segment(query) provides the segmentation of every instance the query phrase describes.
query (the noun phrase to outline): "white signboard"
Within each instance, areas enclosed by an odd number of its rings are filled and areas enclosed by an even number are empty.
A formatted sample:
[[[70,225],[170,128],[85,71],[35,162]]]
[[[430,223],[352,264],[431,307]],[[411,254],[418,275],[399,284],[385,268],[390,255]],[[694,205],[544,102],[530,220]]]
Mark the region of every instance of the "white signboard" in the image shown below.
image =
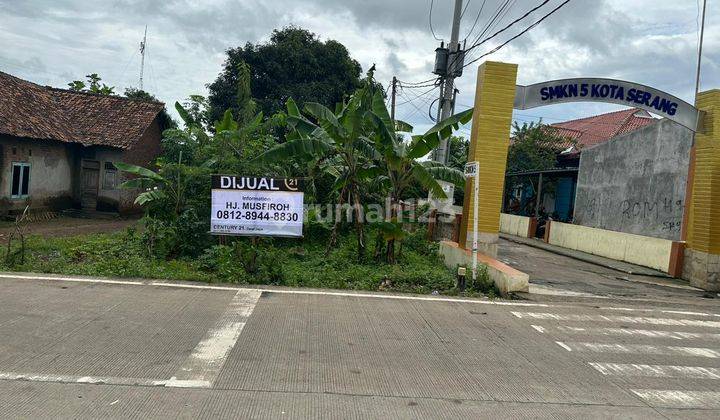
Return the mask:
[[[464,174],[466,178],[470,178],[476,176],[477,174],[479,165],[477,161],[473,161],[473,162],[466,163],[466,164],[464,168]]]
[[[297,179],[248,177],[221,175],[212,175],[212,207],[210,232],[214,234],[227,235],[269,236],[302,237],[303,219],[303,195]]]

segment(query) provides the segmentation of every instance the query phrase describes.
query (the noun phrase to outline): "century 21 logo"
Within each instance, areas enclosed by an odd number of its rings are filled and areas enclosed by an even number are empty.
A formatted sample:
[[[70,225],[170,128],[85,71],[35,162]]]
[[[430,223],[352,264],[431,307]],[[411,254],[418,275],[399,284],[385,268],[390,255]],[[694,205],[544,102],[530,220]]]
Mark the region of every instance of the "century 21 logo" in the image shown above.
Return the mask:
[[[288,190],[293,191],[297,191],[298,189],[299,184],[298,179],[294,178],[290,178],[292,179],[285,179],[285,185]]]

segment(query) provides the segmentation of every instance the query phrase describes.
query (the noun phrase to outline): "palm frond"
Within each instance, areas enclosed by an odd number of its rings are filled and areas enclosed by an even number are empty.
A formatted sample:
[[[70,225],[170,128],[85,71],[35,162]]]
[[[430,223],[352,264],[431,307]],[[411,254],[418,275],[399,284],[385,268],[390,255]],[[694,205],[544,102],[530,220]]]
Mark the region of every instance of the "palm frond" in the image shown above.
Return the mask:
[[[423,165],[428,173],[430,173],[436,180],[440,180],[451,183],[457,186],[464,186],[465,180],[464,173],[454,168],[442,165],[428,165],[423,162]]]
[[[465,124],[472,119],[474,108],[467,109],[468,110],[455,114],[444,120],[438,123],[425,133],[423,136],[428,145],[432,145],[432,148],[436,147],[439,143],[441,138],[446,138],[450,136],[454,130],[457,130],[461,124]]]
[[[161,182],[164,182],[165,180],[162,176],[149,169],[139,166],[122,162],[114,162],[114,166],[120,170],[131,174]]]
[[[295,157],[318,157],[324,155],[332,149],[331,145],[317,137],[301,138],[297,138],[275,146],[254,159],[255,162],[267,163],[285,160]]]
[[[424,188],[431,192],[432,196],[443,199],[447,197],[443,189],[430,172],[421,164],[415,161],[411,170],[412,177]]]

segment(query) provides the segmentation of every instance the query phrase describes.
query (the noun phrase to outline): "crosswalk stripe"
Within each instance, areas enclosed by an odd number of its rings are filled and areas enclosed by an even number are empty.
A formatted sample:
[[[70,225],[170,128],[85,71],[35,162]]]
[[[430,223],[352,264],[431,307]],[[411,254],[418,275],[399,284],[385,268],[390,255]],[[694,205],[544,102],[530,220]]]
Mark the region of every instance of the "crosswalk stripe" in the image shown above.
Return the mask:
[[[720,392],[706,391],[694,391],[664,390],[632,389],[631,391],[652,406],[656,407],[675,408],[693,408],[720,409]]]
[[[720,358],[720,352],[712,349],[706,348],[671,346],[659,346],[632,344],[613,344],[601,343],[579,342],[564,342],[556,341],[557,344],[570,351],[605,353],[642,354],[682,356],[702,357],[713,358]]]
[[[606,363],[597,363],[591,362],[590,365],[604,375],[615,376],[636,376],[666,378],[683,378],[706,379],[720,379],[720,369],[708,367],[680,366],[666,365],[630,364]]]
[[[518,318],[522,318],[546,320],[567,321],[602,322],[615,322],[620,323],[643,324],[659,325],[682,326],[701,327],[720,328],[720,321],[680,319],[642,317],[594,315],[560,314],[529,312],[520,312],[512,311],[511,313]]]
[[[639,336],[651,338],[665,338],[679,340],[691,340],[693,339],[713,341],[720,341],[720,334],[714,333],[701,333],[672,331],[650,330],[618,328],[589,328],[566,326],[558,326],[557,330],[565,334],[579,334],[613,336]],[[534,329],[542,328],[544,333],[546,329],[539,326],[532,325]]]
[[[622,311],[633,312],[655,312],[668,314],[691,315],[695,316],[716,317],[720,317],[720,314],[701,312],[689,311],[671,310],[667,310],[647,308],[635,308],[615,307],[611,307],[600,307],[597,309],[606,310]]]

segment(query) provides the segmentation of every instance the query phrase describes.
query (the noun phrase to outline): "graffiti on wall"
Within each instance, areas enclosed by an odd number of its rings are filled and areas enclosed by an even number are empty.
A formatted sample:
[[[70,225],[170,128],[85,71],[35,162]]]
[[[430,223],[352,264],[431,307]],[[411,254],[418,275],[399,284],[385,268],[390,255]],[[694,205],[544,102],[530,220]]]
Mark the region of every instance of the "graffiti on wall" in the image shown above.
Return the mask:
[[[669,197],[665,197],[660,200],[655,201],[626,199],[621,202],[620,207],[621,214],[623,219],[634,222],[651,221],[657,221],[662,224],[662,230],[667,231],[680,231],[684,206],[683,200]]]

